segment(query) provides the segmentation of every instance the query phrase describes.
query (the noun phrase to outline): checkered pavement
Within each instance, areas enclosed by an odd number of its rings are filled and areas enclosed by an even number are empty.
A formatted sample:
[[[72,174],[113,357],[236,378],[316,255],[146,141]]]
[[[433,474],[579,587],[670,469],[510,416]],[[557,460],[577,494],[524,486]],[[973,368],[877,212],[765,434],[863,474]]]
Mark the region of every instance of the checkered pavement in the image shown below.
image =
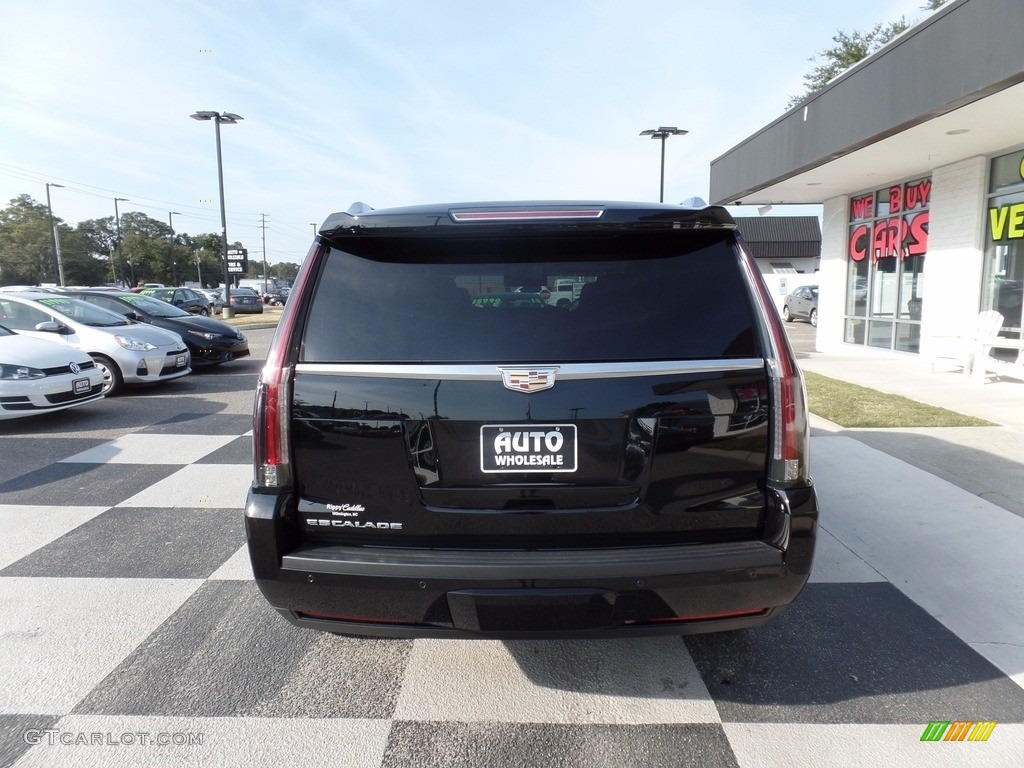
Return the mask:
[[[729,634],[625,640],[537,641],[394,640],[345,638],[294,628],[269,608],[252,581],[244,546],[243,505],[250,474],[250,418],[242,413],[187,414],[117,436],[0,435],[0,766],[683,766],[848,766],[1024,765],[1024,594],[1019,573],[1024,520],[846,436],[824,435],[812,441],[822,509],[821,541],[812,582],[791,609],[766,627]],[[933,720],[997,721],[997,727],[984,743],[922,743],[919,737]]]

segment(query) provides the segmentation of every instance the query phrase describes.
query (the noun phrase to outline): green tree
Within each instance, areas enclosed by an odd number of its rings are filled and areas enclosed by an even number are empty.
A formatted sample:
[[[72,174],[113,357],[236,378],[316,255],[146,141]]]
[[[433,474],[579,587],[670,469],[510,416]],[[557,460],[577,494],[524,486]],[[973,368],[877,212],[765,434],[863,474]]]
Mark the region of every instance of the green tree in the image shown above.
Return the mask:
[[[109,261],[107,257],[98,258],[92,254],[90,242],[83,233],[61,223],[57,228],[60,241],[64,274],[66,285],[101,285],[108,281],[108,267]]]
[[[117,242],[114,216],[104,218],[81,221],[76,227],[76,234],[84,243],[90,257],[103,264],[102,275],[89,284],[116,283],[120,280],[114,256]]]
[[[803,76],[805,88],[804,93],[790,98],[787,108],[795,106],[823,88],[834,78],[882,47],[911,26],[901,17],[898,21],[887,24],[880,23],[867,32],[856,31],[849,33],[840,31],[832,38],[835,44],[809,60],[818,64]]]
[[[49,227],[49,213],[45,205],[38,203],[26,194],[11,200],[9,206],[0,212],[0,284],[25,284],[58,283],[59,271]],[[80,228],[72,228],[54,216],[65,281],[66,285],[91,285],[104,281],[106,258],[96,259],[94,245],[87,232]]]
[[[281,262],[269,265],[268,270],[270,276],[291,281],[295,280],[300,265],[292,262]]]
[[[139,212],[128,212],[121,216],[121,251],[125,282],[134,287],[144,282],[158,282],[171,283],[172,275],[170,244],[169,240],[171,232],[169,225]]]
[[[834,78],[860,61],[883,47],[911,26],[903,16],[898,21],[887,23],[879,23],[867,32],[859,31],[848,32],[840,31],[832,38],[835,45],[820,52],[817,56],[808,59],[817,65],[803,77],[805,89],[802,94],[790,98],[786,109],[792,108],[823,88]],[[947,0],[926,0],[926,4],[920,10],[933,11],[941,7]]]
[[[197,280],[201,274],[201,282],[204,287],[219,287],[223,282],[222,240],[220,234],[212,233],[205,233],[193,237],[183,236],[182,241],[184,248],[191,254],[188,269],[190,275],[196,275]],[[229,249],[244,248],[238,240],[228,245]],[[189,275],[188,280],[193,279]]]
[[[48,210],[46,206],[33,200],[27,193],[11,199],[9,205],[0,212],[0,284],[29,284],[34,285],[44,282],[56,282],[56,264],[51,245]]]

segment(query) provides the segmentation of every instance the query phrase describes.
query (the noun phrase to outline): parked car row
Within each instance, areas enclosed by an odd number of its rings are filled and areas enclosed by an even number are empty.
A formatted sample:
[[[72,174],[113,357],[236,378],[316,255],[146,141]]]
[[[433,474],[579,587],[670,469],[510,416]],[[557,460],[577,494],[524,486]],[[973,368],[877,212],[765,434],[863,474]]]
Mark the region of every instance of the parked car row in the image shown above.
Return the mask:
[[[232,287],[230,293],[230,305],[234,310],[236,314],[243,313],[251,313],[262,314],[265,303],[264,298],[253,289],[245,287]],[[208,300],[209,314],[221,314],[225,303],[224,288],[218,289],[202,289],[201,291]],[[163,298],[161,295],[156,298]]]
[[[168,330],[180,336],[189,349],[193,365],[213,365],[244,357],[250,354],[246,337],[233,326],[206,316],[197,316],[170,304],[145,294],[123,293],[95,290],[78,290],[71,294],[90,303],[116,313],[126,318]]]
[[[16,290],[0,290],[0,420],[82,405],[120,392],[125,385],[153,383],[178,379],[190,373],[193,365],[215,365],[250,355],[247,338],[228,323],[197,315],[143,293],[104,289]]]

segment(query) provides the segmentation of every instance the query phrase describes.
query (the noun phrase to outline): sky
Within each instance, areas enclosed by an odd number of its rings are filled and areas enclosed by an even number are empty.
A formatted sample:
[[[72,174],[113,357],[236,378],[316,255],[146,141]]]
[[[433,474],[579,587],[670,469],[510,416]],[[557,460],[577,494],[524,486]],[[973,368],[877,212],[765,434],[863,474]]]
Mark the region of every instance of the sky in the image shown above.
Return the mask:
[[[661,143],[638,135],[644,129],[675,125],[690,133],[668,139],[665,149],[665,201],[708,196],[710,162],[784,113],[789,98],[802,92],[803,76],[838,31],[866,30],[880,22],[923,19],[922,0],[776,0],[424,0],[224,1],[0,0],[0,204],[24,193],[45,204],[48,181],[54,215],[70,224],[114,215],[114,197],[122,197],[119,212],[140,211],[165,223],[172,210],[174,231],[192,234],[221,231],[214,123],[188,119],[195,110],[234,112],[245,119],[221,129],[228,239],[241,241],[253,259],[265,250],[268,262],[301,261],[313,239],[312,225],[358,201],[380,208],[414,204],[498,200],[658,200]]]

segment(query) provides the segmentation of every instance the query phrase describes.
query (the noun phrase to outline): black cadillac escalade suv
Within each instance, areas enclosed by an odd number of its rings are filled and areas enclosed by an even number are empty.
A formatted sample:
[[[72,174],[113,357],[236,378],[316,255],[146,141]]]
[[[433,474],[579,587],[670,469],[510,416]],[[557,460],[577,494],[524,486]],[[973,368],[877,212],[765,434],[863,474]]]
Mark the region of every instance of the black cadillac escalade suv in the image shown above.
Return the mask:
[[[245,511],[253,574],[268,601],[296,625],[339,633],[401,637],[602,637],[728,630],[765,623],[794,600],[809,576],[817,528],[817,502],[808,472],[808,426],[803,382],[770,297],[726,210],[632,203],[482,203],[372,210],[362,204],[327,218],[299,273],[259,383],[254,416],[255,476]]]

